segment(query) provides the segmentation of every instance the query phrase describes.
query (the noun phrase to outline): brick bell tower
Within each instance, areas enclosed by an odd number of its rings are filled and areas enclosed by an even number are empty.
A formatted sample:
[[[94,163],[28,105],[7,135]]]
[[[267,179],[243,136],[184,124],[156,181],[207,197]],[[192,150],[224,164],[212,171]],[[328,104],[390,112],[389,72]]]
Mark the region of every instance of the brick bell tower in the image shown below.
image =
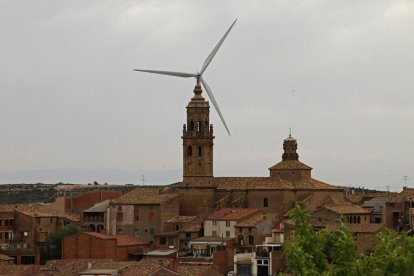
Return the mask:
[[[213,177],[213,126],[209,124],[209,102],[204,99],[201,94],[202,90],[198,80],[194,90],[194,94],[187,106],[187,124],[184,124],[183,129],[183,174],[184,180],[194,178]]]

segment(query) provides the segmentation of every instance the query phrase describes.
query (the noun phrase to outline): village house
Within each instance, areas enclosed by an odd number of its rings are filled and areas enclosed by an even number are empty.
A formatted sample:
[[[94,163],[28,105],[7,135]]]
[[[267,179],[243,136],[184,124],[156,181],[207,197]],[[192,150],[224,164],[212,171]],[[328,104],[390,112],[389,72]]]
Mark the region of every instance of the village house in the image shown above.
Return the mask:
[[[144,240],[152,242],[154,241],[154,235],[165,232],[165,222],[177,215],[179,215],[179,203],[177,194],[168,193],[162,194],[159,189],[151,188],[142,189],[138,188],[114,200],[112,200],[110,204],[110,218],[111,216],[109,233],[113,235],[118,234],[129,234]]]
[[[122,193],[118,191],[112,191],[100,190],[98,191],[93,191],[74,194],[67,196],[63,197],[64,203],[64,211],[70,213],[76,213],[80,214],[83,211],[93,206],[97,203],[107,200],[116,199],[120,197]]]
[[[9,244],[10,242],[13,238],[13,232],[15,221],[15,212],[14,214],[15,205],[13,204],[1,204],[0,207],[0,247],[5,244]]]
[[[276,214],[269,213],[265,214],[259,213],[247,218],[242,220],[235,225],[235,232],[236,236],[237,248],[239,252],[253,252],[256,244],[262,244],[266,239],[266,237],[272,237],[272,230],[276,221]]]
[[[109,229],[110,222],[109,213],[109,206],[110,200],[104,200],[104,201],[97,203],[93,206],[81,212],[81,228],[86,231],[90,232],[107,233],[107,229]]]
[[[117,235],[113,236],[94,232],[84,232],[65,237],[62,241],[62,259],[111,259],[119,261],[124,261],[132,259],[137,255],[141,255],[150,250],[150,243],[129,235]]]
[[[214,236],[219,237],[234,238],[236,237],[235,228],[234,226],[239,222],[261,212],[259,209],[235,208],[223,208],[207,216],[204,221],[204,236]]]

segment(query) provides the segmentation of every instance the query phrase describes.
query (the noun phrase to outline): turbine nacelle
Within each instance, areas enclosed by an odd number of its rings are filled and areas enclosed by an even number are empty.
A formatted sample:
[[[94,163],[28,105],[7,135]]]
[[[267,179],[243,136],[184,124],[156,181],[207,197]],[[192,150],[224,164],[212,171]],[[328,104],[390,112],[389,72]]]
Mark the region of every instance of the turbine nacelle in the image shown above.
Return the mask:
[[[176,72],[170,71],[148,70],[134,69],[132,70],[143,72],[158,74],[173,76],[177,77],[188,78],[192,77],[196,78],[197,85],[202,85],[207,93],[221,120],[230,137],[230,132],[222,114],[211,90],[204,78],[202,76],[216,54],[222,44],[233,27],[237,20],[237,18],[229,28],[209,55],[204,62],[200,71],[196,73]]]

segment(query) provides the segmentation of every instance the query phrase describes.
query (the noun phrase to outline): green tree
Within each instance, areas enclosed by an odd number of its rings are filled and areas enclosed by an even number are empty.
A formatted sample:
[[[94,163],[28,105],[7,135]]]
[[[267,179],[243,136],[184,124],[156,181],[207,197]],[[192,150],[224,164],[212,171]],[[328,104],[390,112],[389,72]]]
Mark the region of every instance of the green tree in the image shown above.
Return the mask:
[[[62,240],[64,237],[76,234],[82,232],[81,228],[75,225],[71,224],[68,225],[61,228],[60,228],[53,233],[47,237],[46,244],[45,252],[47,257],[47,259],[61,259],[62,247]]]
[[[409,236],[405,233],[399,233],[389,230],[384,230],[377,236],[377,240],[372,250],[365,254],[358,256],[356,252],[356,245],[353,236],[347,229],[345,224],[341,224],[339,228],[333,231],[315,231],[309,222],[309,214],[305,209],[301,208],[300,204],[296,204],[296,206],[288,212],[289,218],[293,220],[295,224],[295,235],[287,241],[284,249],[288,268],[288,272],[298,275],[305,275],[342,276],[348,275],[363,276],[367,275],[382,276],[400,275],[405,276],[414,275],[414,237]]]

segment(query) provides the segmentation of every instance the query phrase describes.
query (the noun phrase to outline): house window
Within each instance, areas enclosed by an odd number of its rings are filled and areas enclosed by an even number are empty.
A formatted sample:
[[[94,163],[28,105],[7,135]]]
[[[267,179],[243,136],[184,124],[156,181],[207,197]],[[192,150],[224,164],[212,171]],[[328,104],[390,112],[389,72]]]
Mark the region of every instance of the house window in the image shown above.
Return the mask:
[[[187,154],[188,156],[192,156],[192,148],[193,147],[189,146],[187,148]]]
[[[268,207],[268,198],[263,198],[263,207],[266,208]]]
[[[155,214],[154,211],[150,211],[149,214],[149,220],[150,222],[154,222],[155,218]]]
[[[226,231],[226,237],[230,237],[230,231]]]
[[[217,226],[217,222],[218,224],[217,220],[213,220],[213,223],[212,221],[213,226]]]
[[[202,155],[202,148],[200,145],[198,148],[198,156],[201,157]]]
[[[226,221],[226,227],[230,227],[230,221]]]
[[[154,233],[154,228],[150,228],[150,231],[149,231],[152,236]]]
[[[119,228],[117,230],[117,234],[122,234],[123,232],[123,230]]]
[[[241,246],[245,245],[244,244],[244,239],[242,235],[239,235],[238,238],[238,244]]]
[[[187,238],[191,238],[191,233],[187,232],[186,234],[185,232],[185,237]]]
[[[139,236],[139,229],[134,229],[134,236],[137,237]]]
[[[167,242],[166,237],[160,237],[160,241],[159,239],[160,243],[160,245],[166,245]]]
[[[248,240],[249,238],[249,245],[254,245],[254,236],[253,235],[249,235]]]
[[[139,207],[138,206],[134,206],[134,215],[135,221],[139,221]]]
[[[123,222],[123,213],[122,212],[118,212],[117,215],[117,222]]]

